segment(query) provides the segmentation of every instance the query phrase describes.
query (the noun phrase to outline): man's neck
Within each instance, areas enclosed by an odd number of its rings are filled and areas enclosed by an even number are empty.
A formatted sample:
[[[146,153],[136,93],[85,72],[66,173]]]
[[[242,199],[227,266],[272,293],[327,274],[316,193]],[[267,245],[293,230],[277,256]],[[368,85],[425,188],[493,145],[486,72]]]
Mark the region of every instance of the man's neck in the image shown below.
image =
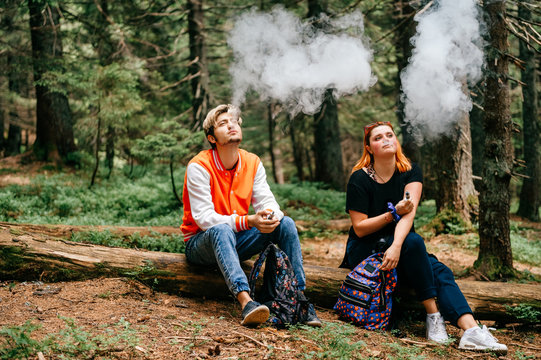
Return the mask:
[[[223,165],[227,170],[231,170],[236,164],[238,160],[239,155],[238,154],[238,144],[229,144],[224,146],[217,146],[216,149]]]

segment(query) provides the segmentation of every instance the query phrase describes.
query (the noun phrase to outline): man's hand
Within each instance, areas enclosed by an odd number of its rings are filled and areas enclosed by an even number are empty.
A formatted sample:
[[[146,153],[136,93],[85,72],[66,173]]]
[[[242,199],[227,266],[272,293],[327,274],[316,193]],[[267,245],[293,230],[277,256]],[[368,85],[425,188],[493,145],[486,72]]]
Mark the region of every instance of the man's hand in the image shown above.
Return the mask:
[[[267,219],[268,215],[273,211],[269,210],[260,210],[257,214],[249,215],[248,218],[248,225],[251,227],[255,227],[262,233],[269,233],[273,232],[276,227],[281,223],[275,216],[271,219]]]
[[[400,256],[401,248],[400,246],[392,245],[385,251],[383,258],[382,265],[380,269],[383,270],[390,270],[397,267]]]
[[[413,202],[410,200],[406,200],[404,199],[402,200],[396,204],[395,208],[398,215],[402,216],[406,214],[407,214],[413,210]]]

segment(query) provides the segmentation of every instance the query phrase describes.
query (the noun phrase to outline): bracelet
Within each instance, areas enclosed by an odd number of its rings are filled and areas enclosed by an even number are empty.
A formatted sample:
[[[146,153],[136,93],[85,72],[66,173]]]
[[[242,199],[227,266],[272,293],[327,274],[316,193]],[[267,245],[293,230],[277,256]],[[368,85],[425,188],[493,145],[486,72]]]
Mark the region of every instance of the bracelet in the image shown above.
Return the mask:
[[[388,202],[387,206],[390,211],[394,221],[396,224],[401,218],[401,216],[397,214],[396,209],[391,202]]]

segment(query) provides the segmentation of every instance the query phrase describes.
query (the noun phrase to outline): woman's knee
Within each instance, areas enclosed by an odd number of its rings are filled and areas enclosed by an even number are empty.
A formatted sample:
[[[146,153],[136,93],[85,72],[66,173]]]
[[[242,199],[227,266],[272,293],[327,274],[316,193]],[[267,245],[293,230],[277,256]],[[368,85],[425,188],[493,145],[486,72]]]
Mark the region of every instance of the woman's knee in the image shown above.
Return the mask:
[[[426,252],[426,247],[424,241],[424,240],[419,234],[415,233],[409,233],[406,237],[403,244],[403,249],[404,251],[417,253],[418,252]]]

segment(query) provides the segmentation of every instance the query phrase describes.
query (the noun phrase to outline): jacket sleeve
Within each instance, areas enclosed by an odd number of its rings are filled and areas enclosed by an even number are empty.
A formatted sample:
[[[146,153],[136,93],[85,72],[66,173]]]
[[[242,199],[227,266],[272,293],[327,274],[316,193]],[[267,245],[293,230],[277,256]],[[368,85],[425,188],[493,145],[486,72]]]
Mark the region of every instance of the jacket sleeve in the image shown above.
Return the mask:
[[[195,163],[190,163],[187,168],[186,184],[189,198],[192,216],[197,225],[204,231],[216,225],[223,224],[227,224],[236,232],[248,229],[247,216],[238,216],[237,214],[229,215],[221,215],[216,212],[212,199],[210,184],[210,175],[205,168],[200,165]]]
[[[261,210],[268,209],[273,210],[277,219],[280,220],[284,217],[284,213],[280,209],[280,207],[271,191],[266,179],[266,172],[260,160],[258,167],[254,180],[252,195],[252,204],[254,209],[256,213]]]

